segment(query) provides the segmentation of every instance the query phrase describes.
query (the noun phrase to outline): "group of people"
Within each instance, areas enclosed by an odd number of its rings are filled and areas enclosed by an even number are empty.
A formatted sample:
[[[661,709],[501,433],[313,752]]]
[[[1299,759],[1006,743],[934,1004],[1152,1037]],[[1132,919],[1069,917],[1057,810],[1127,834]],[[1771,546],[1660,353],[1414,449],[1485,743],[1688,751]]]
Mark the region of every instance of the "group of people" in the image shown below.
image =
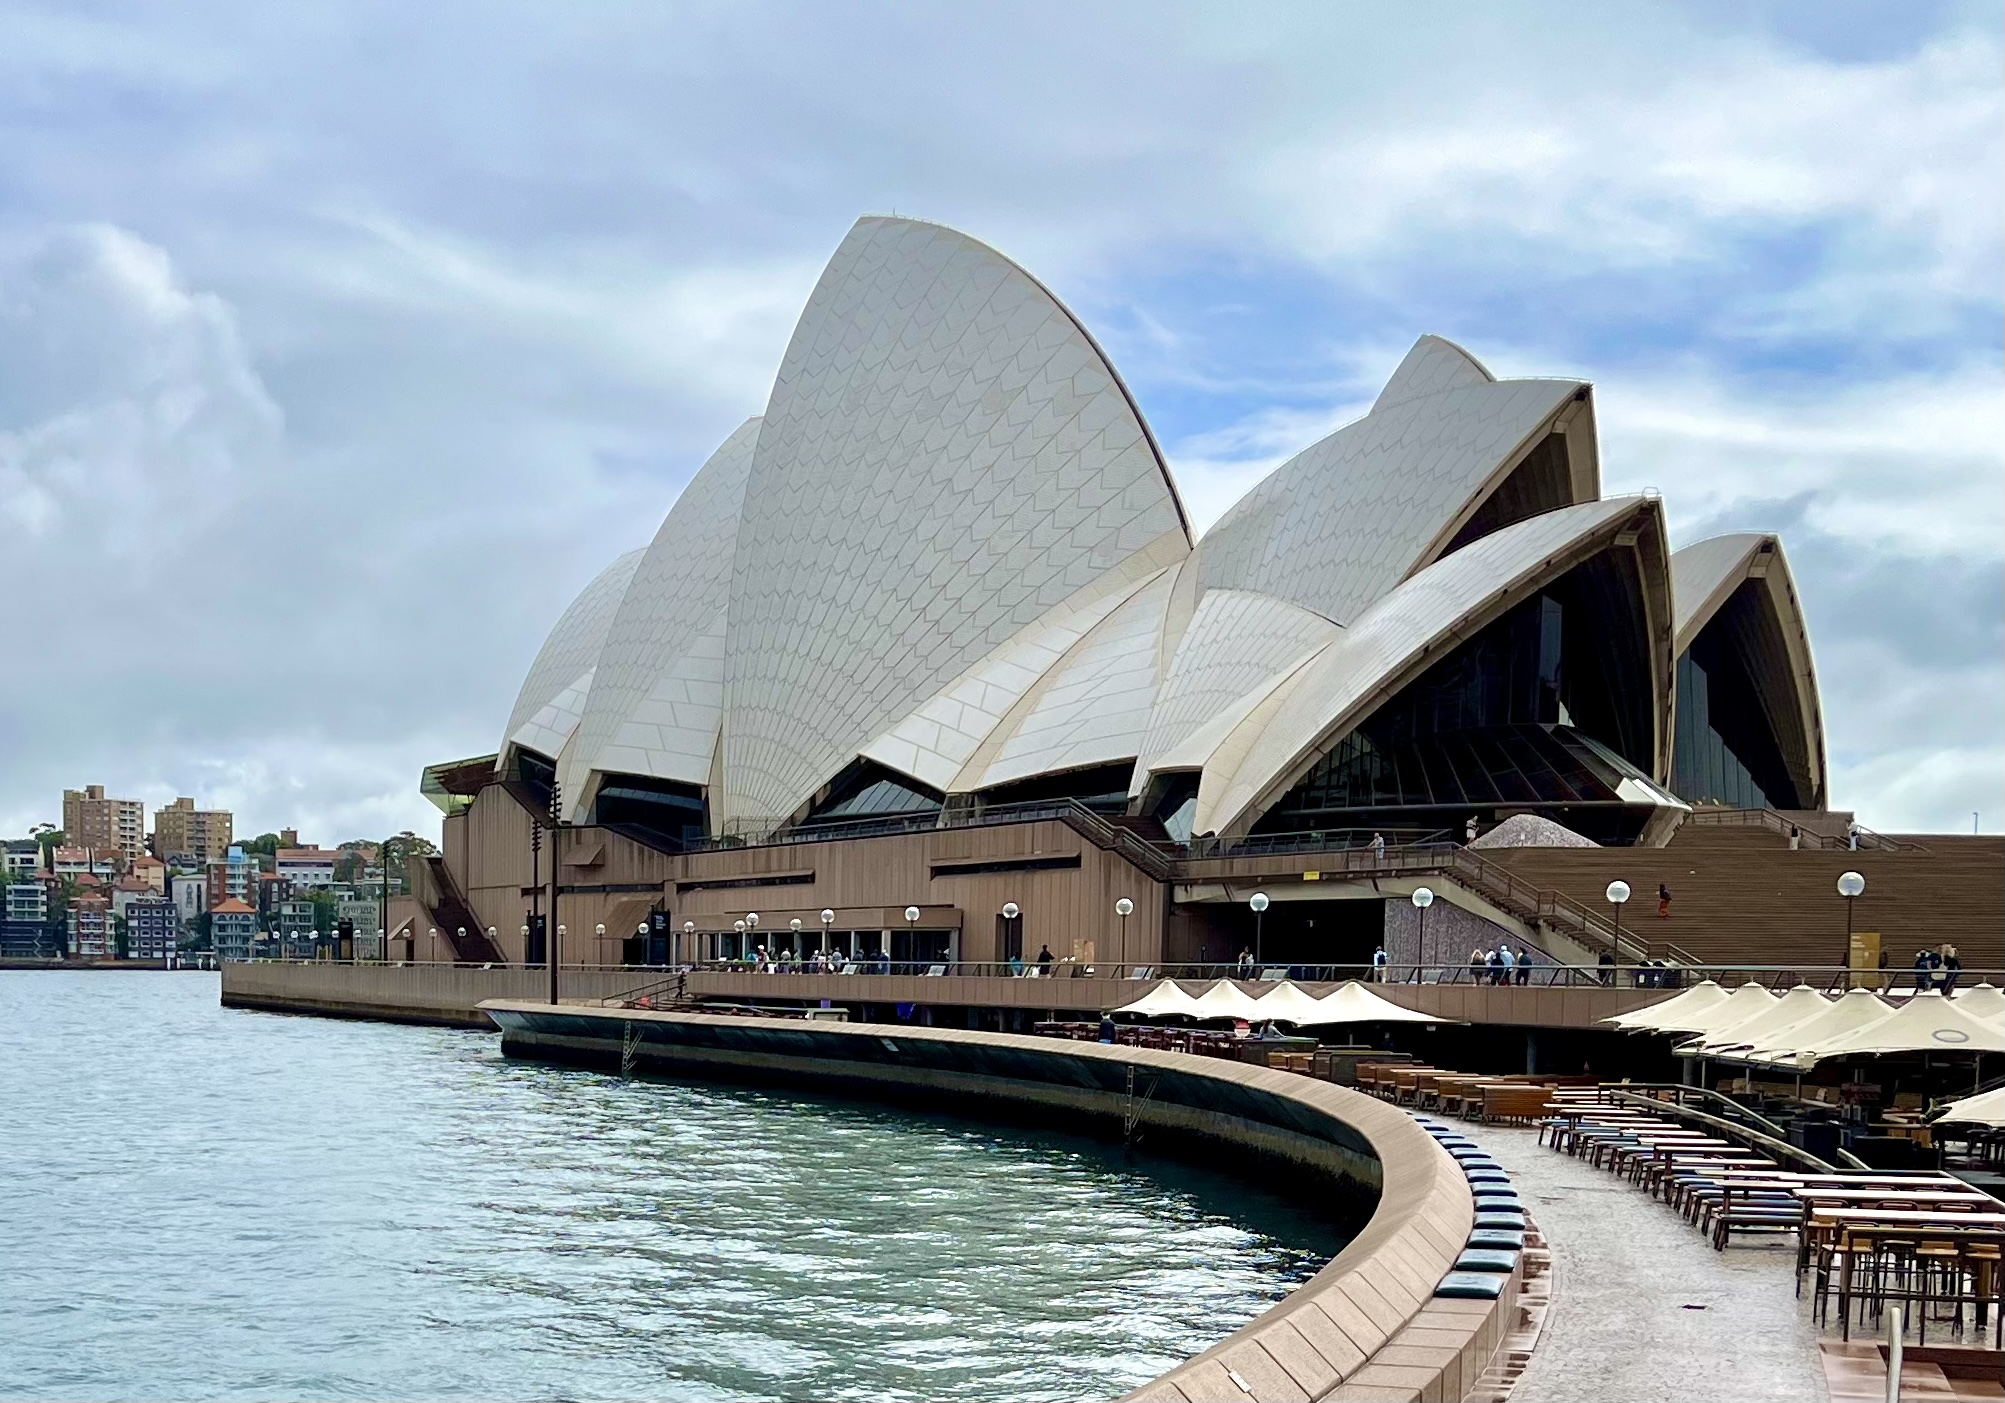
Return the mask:
[[[1962,967],[1957,948],[1954,944],[1946,943],[1937,948],[1918,950],[1914,958],[1915,984],[1917,991],[1939,990],[1944,995],[1952,994]]]
[[[1514,952],[1507,943],[1501,943],[1493,949],[1473,948],[1469,961],[1472,982],[1496,985],[1528,985],[1533,961],[1532,952],[1528,949]]]
[[[789,949],[771,952],[763,945],[757,945],[744,957],[744,961],[759,973],[826,973],[841,974],[853,967],[862,972],[888,972],[889,959],[880,952],[862,952],[853,960],[840,949],[816,950],[810,957]]]

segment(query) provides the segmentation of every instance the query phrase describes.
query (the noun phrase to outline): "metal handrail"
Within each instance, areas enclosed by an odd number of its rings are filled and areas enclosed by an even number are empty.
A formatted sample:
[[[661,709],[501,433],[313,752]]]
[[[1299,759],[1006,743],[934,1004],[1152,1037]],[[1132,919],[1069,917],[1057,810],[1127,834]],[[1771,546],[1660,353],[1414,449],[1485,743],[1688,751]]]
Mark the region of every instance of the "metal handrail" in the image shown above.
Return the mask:
[[[1738,826],[1763,827],[1787,836],[1793,828],[1802,846],[1819,850],[1851,850],[1851,843],[1846,839],[1817,832],[1771,808],[1739,809],[1695,809],[1682,822],[1704,826]],[[1924,845],[1878,833],[1855,823],[1859,848],[1919,852],[1927,851]]]

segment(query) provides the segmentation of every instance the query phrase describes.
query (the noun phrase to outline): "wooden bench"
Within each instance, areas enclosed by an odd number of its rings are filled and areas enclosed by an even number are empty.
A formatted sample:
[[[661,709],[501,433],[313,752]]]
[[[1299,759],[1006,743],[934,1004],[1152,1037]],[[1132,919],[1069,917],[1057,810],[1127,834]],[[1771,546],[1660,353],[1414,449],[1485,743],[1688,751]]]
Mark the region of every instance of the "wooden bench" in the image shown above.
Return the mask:
[[[1546,1113],[1551,1103],[1550,1089],[1541,1085],[1500,1084],[1491,1083],[1482,1086],[1480,1120],[1485,1124],[1506,1121],[1531,1121]]]

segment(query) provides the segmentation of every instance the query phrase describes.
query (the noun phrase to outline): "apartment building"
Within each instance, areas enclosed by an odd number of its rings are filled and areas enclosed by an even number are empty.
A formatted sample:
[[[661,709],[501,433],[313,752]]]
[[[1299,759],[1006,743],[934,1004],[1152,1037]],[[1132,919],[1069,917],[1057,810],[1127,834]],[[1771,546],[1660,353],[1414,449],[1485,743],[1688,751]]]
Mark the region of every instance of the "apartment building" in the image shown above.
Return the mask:
[[[5,840],[0,846],[0,878],[23,878],[33,876],[41,866],[40,844],[33,838]]]
[[[50,854],[53,873],[74,878],[88,876],[108,881],[114,874],[117,866],[112,852],[83,846],[66,845],[54,848]]]
[[[116,853],[126,862],[136,858],[144,851],[145,819],[144,807],[140,800],[108,797],[102,785],[90,785],[81,790],[65,790],[63,794],[63,832],[69,845]]]
[[[336,862],[343,856],[339,851],[314,847],[278,848],[274,865],[275,874],[289,883],[292,890],[325,889],[334,885]]]
[[[70,957],[82,959],[105,959],[113,955],[111,902],[107,899],[96,895],[85,895],[73,900],[68,911],[68,940]]]
[[[128,901],[125,911],[127,956],[134,959],[167,959],[177,948],[181,929],[178,909],[171,898],[159,895],[146,895]]]
[[[212,944],[218,961],[246,961],[251,960],[257,933],[257,918],[255,910],[243,900],[226,897],[210,907]]]
[[[207,904],[212,911],[224,900],[233,899],[254,907],[257,897],[257,881],[260,871],[255,855],[246,853],[240,846],[232,845],[226,849],[222,859],[207,864]]]
[[[169,894],[175,903],[184,927],[192,925],[208,908],[208,883],[206,874],[190,874],[174,874],[170,879]]]
[[[154,853],[171,866],[198,871],[210,862],[223,860],[233,841],[233,814],[228,810],[198,810],[192,797],[179,797],[171,805],[155,810],[153,839]]]

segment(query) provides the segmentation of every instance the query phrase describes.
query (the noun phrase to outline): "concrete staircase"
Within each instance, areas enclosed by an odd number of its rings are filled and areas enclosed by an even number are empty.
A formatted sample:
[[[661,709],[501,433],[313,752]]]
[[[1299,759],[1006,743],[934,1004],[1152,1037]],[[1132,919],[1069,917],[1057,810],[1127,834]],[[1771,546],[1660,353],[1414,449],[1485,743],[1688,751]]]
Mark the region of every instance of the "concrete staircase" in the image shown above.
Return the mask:
[[[1852,912],[1854,930],[1881,933],[1890,969],[1910,969],[1916,948],[1955,943],[1967,970],[2005,968],[2005,837],[1915,835],[1855,851],[1836,846],[1790,851],[1787,837],[1766,827],[1689,824],[1664,848],[1500,849],[1485,855],[1533,884],[1606,911],[1605,888],[1619,877],[1634,891],[1623,916],[1624,932],[1650,941],[1659,954],[1672,943],[1701,963],[1828,967],[1846,963],[1846,911],[1835,885],[1840,872],[1858,870],[1868,881]],[[1674,894],[1669,918],[1658,918],[1656,892],[1661,882]]]

